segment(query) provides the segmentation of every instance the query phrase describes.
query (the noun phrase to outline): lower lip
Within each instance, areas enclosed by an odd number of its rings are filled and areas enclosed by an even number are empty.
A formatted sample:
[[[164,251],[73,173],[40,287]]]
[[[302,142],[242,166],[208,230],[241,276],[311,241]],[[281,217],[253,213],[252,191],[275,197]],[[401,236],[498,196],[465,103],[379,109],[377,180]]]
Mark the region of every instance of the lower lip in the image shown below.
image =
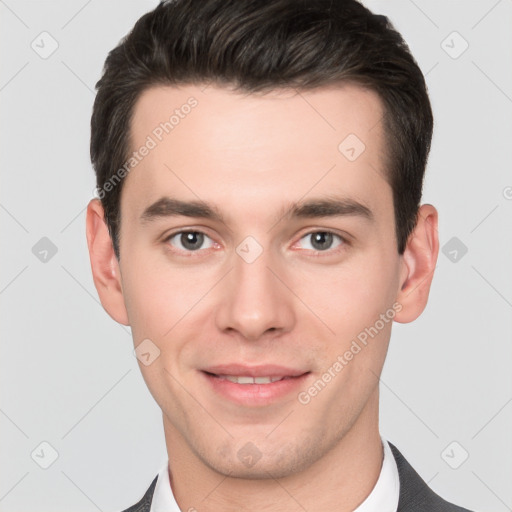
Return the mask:
[[[293,392],[297,392],[303,386],[306,379],[309,375],[309,372],[300,376],[288,378],[266,384],[242,384],[234,383],[224,378],[220,378],[208,373],[201,371],[201,373],[215,392],[223,397],[241,405],[250,406],[265,406],[289,395]]]

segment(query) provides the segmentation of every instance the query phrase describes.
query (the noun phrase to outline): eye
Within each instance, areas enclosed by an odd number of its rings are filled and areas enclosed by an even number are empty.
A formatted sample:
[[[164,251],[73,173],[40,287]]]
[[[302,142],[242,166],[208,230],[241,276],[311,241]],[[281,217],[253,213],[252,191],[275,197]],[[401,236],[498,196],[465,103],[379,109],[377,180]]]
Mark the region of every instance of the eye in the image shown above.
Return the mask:
[[[337,247],[344,244],[345,240],[341,236],[331,232],[327,231],[316,231],[307,234],[300,239],[299,243],[304,240],[306,241],[305,246],[301,247],[308,250],[324,252]]]
[[[184,252],[196,252],[201,249],[207,249],[213,247],[214,243],[213,240],[204,233],[199,231],[181,231],[170,235],[164,240],[174,247]],[[202,247],[206,240],[208,246]]]

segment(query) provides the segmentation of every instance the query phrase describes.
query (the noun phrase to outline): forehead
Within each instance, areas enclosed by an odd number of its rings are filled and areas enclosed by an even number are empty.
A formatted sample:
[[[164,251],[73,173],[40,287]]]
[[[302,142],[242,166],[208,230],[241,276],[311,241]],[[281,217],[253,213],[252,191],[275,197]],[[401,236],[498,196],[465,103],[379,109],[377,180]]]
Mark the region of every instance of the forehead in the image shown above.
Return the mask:
[[[126,179],[122,196],[129,196],[130,212],[141,212],[147,205],[165,195],[188,199],[201,199],[212,203],[229,204],[231,208],[247,209],[251,203],[263,202],[269,209],[274,202],[278,208],[284,202],[292,202],[309,193],[338,193],[368,203],[378,201],[379,190],[390,196],[384,172],[385,150],[382,128],[383,107],[377,94],[354,85],[333,86],[307,91],[289,89],[255,94],[242,94],[226,88],[189,85],[178,87],[162,86],[150,88],[143,92],[135,105],[131,125],[131,148],[138,156]]]

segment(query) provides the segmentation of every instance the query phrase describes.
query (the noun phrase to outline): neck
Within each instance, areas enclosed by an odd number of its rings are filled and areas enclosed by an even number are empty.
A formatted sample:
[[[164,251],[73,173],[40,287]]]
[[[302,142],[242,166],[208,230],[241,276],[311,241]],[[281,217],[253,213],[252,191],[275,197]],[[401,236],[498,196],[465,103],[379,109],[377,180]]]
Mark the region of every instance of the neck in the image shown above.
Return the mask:
[[[222,511],[231,512],[242,510],[252,511],[281,512],[301,510],[336,510],[342,512],[350,512],[357,508],[371,492],[379,477],[383,460],[383,451],[378,426],[378,391],[369,400],[356,421],[340,440],[321,458],[304,470],[278,479],[274,478],[260,479],[235,478],[219,473],[206,464],[191,450],[183,437],[164,417],[164,427],[169,463],[169,468],[172,491],[181,510],[200,510],[206,512]]]

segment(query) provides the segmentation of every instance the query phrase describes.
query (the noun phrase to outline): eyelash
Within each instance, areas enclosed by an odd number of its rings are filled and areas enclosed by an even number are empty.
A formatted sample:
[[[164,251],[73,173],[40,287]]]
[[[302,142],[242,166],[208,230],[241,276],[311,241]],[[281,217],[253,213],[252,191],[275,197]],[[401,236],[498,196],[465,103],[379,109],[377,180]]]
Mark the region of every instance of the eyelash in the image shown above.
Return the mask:
[[[186,234],[191,233],[196,233],[204,235],[206,237],[212,239],[206,233],[200,230],[192,229],[182,230],[174,232],[165,237],[163,241],[168,249],[175,254],[186,257],[200,257],[202,252],[206,249],[201,249],[194,251],[178,250],[171,246],[170,240],[178,235]]]
[[[329,234],[336,238],[340,239],[340,244],[332,249],[328,249],[324,251],[319,250],[303,249],[309,252],[312,257],[325,257],[334,255],[339,253],[346,249],[347,246],[350,245],[348,239],[333,231],[323,229],[319,229],[304,233],[299,239],[297,243],[303,239],[309,236],[320,233],[323,234]]]
[[[337,254],[345,249],[345,247],[350,245],[348,239],[335,232],[328,230],[313,230],[302,235],[296,243],[300,242],[304,238],[319,233],[332,235],[340,240],[341,244],[334,249],[329,249],[324,251],[304,249],[312,253],[312,257],[321,257],[327,255]],[[163,241],[168,248],[170,247],[170,240],[179,235],[190,233],[196,233],[204,235],[206,237],[212,239],[204,231],[193,229],[186,230],[182,230],[174,232],[165,237]],[[199,249],[195,251],[185,251],[181,250],[177,251],[174,247],[173,249],[169,249],[173,253],[187,257],[201,257],[200,253],[205,251],[205,249]]]

